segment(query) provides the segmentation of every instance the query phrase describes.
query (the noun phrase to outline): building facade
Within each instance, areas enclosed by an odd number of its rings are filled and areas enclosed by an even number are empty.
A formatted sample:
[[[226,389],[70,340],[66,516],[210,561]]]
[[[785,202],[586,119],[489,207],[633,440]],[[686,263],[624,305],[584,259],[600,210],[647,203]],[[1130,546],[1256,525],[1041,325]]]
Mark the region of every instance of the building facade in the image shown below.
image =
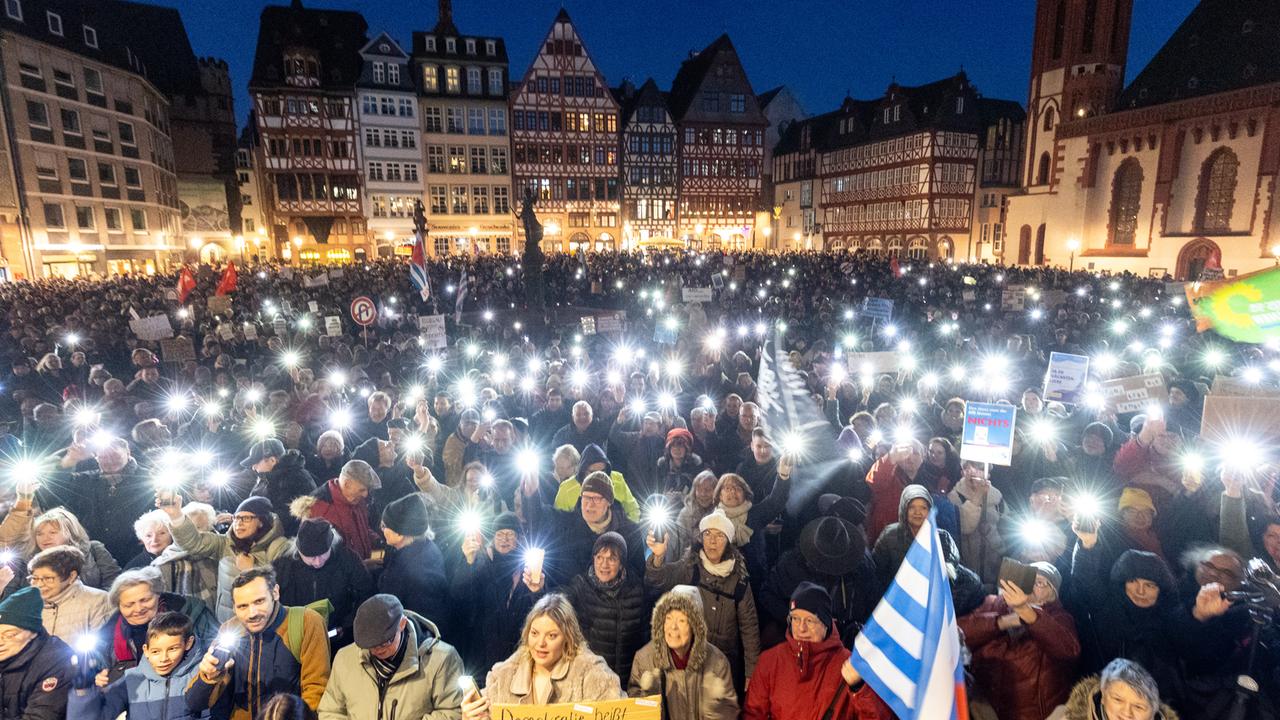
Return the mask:
[[[256,124],[251,114],[249,125],[242,131],[236,154],[236,177],[240,209],[240,226],[233,236],[232,248],[237,258],[245,258],[246,248],[260,248],[266,243],[268,226],[262,211],[262,199],[259,174],[254,162],[258,156],[256,137]],[[201,261],[206,260],[202,253]]]
[[[360,50],[363,65],[357,87],[361,159],[365,181],[365,215],[368,219],[368,229],[379,256],[390,256],[412,238],[415,202],[423,198],[420,110],[410,71],[409,55],[386,33],[381,33]]]
[[[515,200],[518,204],[526,191],[537,199],[536,212],[543,226],[545,251],[605,250],[618,248],[621,204],[618,155],[618,104],[587,50],[567,12],[561,8],[525,75],[511,93],[511,134]]]
[[[0,267],[8,278],[148,273],[166,270],[183,252],[168,96],[151,75],[165,72],[147,62],[146,39],[135,23],[139,18],[166,25],[168,9],[114,2],[40,2],[36,0],[9,1],[0,12],[7,139],[0,178]]]
[[[183,236],[188,246],[187,257],[210,261],[226,259],[235,250],[241,211],[236,170],[237,134],[231,80],[227,63],[218,58],[199,58],[194,71],[195,83],[170,95],[171,103],[171,126],[181,214]]]
[[[359,52],[368,43],[366,22],[359,13],[305,8],[296,0],[289,7],[269,6],[262,10],[253,70],[249,87],[258,137],[257,156],[263,219],[268,225],[262,252],[266,257],[284,257],[286,245],[292,258],[305,263],[363,260],[371,253],[364,212],[364,185],[361,175],[355,84],[364,65]]]
[[[461,34],[452,20],[450,0],[440,0],[437,25],[429,32],[414,33],[412,60],[422,118],[422,144],[425,161],[424,185],[431,250],[436,255],[483,252],[510,253],[515,249],[510,136],[508,117],[508,65],[505,44],[501,38]]]
[[[1280,53],[1280,5],[1260,2],[1206,2],[1198,5],[1153,59],[1125,88],[1122,84],[1132,13],[1130,0],[1091,1],[1039,2],[1035,31],[1030,97],[1032,116],[1021,193],[1008,199],[1006,262],[1031,265],[1046,264],[1197,280],[1206,265],[1219,262],[1227,277],[1272,266],[1280,255],[1276,180],[1280,170]]]
[[[615,91],[621,109],[622,131],[621,149],[622,165],[622,249],[633,249],[652,245],[677,242],[676,221],[678,163],[676,153],[676,129],[668,108],[666,96],[650,77],[639,89],[627,82]]]

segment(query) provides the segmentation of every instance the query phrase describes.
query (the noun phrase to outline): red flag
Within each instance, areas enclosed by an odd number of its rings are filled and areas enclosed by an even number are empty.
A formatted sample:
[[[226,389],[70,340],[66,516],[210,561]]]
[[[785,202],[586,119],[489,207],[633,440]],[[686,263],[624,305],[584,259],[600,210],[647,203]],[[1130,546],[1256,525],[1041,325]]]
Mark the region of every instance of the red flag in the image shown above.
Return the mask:
[[[237,272],[235,263],[228,263],[216,288],[216,295],[221,296],[236,290],[237,280]]]
[[[895,279],[900,276],[899,262],[896,256],[890,258],[890,266],[892,275]]]
[[[189,295],[196,286],[196,279],[188,267],[183,266],[180,272],[176,289],[179,302],[184,303]]]

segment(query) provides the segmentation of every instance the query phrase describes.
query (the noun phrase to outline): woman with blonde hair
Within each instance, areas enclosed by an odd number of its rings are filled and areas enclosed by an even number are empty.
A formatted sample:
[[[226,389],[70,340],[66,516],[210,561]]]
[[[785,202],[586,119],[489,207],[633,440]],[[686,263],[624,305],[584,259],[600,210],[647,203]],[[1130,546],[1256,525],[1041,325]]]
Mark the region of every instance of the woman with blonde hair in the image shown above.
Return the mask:
[[[0,547],[12,550],[28,560],[43,550],[62,545],[70,545],[80,550],[86,558],[79,578],[86,586],[106,590],[121,571],[120,565],[101,542],[89,539],[87,532],[75,514],[62,507],[56,507],[33,518],[31,495],[20,490],[15,505],[0,525]]]
[[[602,658],[590,650],[580,627],[576,613],[565,595],[554,593],[545,596],[537,602],[526,617],[519,646],[509,658],[495,665],[487,676],[485,694],[481,696],[472,693],[465,697],[462,706],[462,720],[489,720],[491,704],[531,704],[574,703],[625,698],[619,679]]]

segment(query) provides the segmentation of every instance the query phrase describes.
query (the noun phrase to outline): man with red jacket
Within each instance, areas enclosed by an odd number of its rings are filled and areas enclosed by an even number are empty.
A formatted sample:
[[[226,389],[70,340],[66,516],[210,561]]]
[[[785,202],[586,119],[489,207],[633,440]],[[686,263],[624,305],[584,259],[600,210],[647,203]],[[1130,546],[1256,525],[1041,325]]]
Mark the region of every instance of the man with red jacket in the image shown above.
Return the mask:
[[[362,460],[351,460],[344,465],[338,477],[329,481],[310,494],[298,498],[291,503],[290,512],[300,520],[324,518],[339,532],[348,548],[362,560],[369,559],[374,548],[380,541],[374,529],[379,527],[369,498],[370,492],[382,488],[382,482],[369,463]]]
[[[1033,592],[1029,594],[1007,580],[1000,580],[1000,595],[989,595],[977,610],[959,619],[958,623],[973,657],[974,688],[992,707],[1001,720],[1041,720],[1051,714],[1057,705],[1065,703],[1072,689],[1075,665],[1081,650],[1073,618],[1057,599],[1062,577],[1055,566],[1047,562],[1035,562],[1036,576]]]
[[[833,630],[832,603],[827,590],[811,582],[802,582],[792,594],[786,641],[762,653],[750,681],[744,709],[744,720],[892,720],[894,716],[890,708],[861,679],[849,663],[850,651],[843,646],[838,633]]]

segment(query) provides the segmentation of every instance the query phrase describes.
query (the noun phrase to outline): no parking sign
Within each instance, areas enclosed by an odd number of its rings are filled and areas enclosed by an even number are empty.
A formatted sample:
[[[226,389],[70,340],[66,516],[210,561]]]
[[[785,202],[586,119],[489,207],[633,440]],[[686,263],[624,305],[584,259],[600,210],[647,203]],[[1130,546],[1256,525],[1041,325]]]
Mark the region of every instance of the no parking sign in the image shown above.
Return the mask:
[[[368,326],[373,324],[377,318],[377,308],[373,301],[367,296],[360,296],[353,300],[350,307],[350,313],[353,320],[358,324],[362,326]]]

